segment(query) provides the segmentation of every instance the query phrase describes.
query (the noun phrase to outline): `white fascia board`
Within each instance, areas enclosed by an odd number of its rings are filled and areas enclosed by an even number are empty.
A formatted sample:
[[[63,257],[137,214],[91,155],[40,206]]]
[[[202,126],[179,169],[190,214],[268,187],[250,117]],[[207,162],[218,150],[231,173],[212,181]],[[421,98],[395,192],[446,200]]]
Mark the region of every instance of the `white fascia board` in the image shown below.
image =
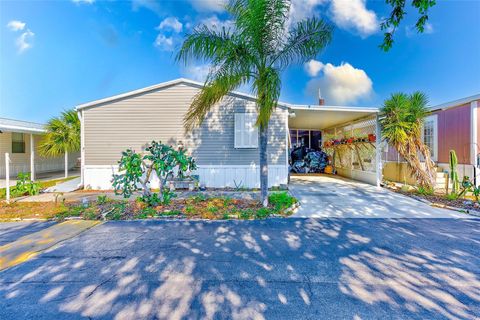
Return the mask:
[[[307,105],[289,105],[290,110],[302,110],[323,111],[327,111],[350,112],[358,112],[373,113],[377,113],[381,110],[380,109],[376,107],[365,107],[343,106],[337,106],[317,105],[313,106]]]
[[[13,132],[26,133],[35,133],[42,134],[46,133],[46,130],[43,129],[31,128],[19,126],[7,125],[0,125],[0,130],[3,131]]]
[[[184,78],[180,78],[173,80],[154,85],[131,91],[117,95],[108,97],[101,99],[78,105],[75,108],[76,111],[83,109],[100,105],[108,102],[125,98],[135,95],[171,86],[177,85],[183,83],[192,85],[200,87],[204,87],[204,83]],[[255,96],[240,92],[236,91],[231,91],[230,95],[252,100],[256,100]],[[278,106],[285,108],[287,108],[289,104],[282,102],[278,102]]]
[[[462,105],[469,103],[476,100],[480,100],[480,94],[476,94],[471,96],[459,99],[431,107],[428,109],[432,112],[438,110],[443,110]]]

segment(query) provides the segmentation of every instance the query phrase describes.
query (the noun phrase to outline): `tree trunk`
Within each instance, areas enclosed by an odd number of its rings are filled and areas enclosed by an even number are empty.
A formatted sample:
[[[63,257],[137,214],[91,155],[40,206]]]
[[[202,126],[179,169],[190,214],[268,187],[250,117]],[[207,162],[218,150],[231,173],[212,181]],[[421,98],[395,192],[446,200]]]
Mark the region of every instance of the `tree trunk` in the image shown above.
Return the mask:
[[[65,178],[69,177],[68,176],[68,151],[66,151],[64,156],[65,158]]]
[[[264,207],[268,207],[268,156],[267,152],[268,138],[268,126],[259,126],[259,135],[260,169],[260,181],[261,197],[261,201]]]

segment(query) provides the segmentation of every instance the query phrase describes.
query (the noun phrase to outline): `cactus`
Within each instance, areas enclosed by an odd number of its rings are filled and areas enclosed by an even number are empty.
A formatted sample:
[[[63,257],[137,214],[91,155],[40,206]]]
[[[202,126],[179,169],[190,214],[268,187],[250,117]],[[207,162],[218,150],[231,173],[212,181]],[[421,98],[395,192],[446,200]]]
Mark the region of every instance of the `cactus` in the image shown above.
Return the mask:
[[[450,176],[451,182],[452,180],[452,192],[453,194],[457,194],[459,190],[459,182],[457,169],[458,161],[456,154],[454,150],[450,150],[449,155]]]

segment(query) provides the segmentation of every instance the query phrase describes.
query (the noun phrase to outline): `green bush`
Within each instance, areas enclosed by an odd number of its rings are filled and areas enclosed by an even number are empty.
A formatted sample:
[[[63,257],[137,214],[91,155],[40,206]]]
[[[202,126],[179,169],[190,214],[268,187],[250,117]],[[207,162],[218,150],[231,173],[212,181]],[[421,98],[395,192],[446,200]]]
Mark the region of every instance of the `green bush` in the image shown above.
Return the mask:
[[[421,195],[427,196],[435,194],[434,193],[434,189],[432,188],[420,186],[417,189],[417,193]]]
[[[264,219],[268,217],[274,213],[272,209],[271,208],[267,208],[263,207],[259,209],[258,209],[255,215],[256,218],[260,219]]]
[[[99,195],[97,198],[97,204],[101,205],[106,204],[109,200],[107,196],[105,195]]]
[[[40,191],[40,184],[37,182],[32,181],[30,178],[30,174],[28,173],[24,173],[20,172],[17,177],[17,181],[15,186],[11,188],[11,193],[12,197],[16,197],[28,195],[35,195],[39,193]]]
[[[280,212],[290,207],[297,202],[296,198],[295,198],[289,194],[285,191],[283,192],[279,192],[271,193],[269,196],[269,202],[274,208],[277,212]]]

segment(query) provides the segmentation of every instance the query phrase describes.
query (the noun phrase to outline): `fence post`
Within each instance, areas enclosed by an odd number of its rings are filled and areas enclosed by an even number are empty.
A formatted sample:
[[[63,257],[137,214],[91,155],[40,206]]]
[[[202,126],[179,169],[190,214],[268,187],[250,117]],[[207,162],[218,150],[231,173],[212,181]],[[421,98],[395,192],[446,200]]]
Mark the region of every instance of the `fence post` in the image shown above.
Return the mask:
[[[382,157],[382,145],[383,147],[382,141],[381,130],[380,121],[380,117],[378,113],[376,115],[376,124],[375,128],[376,134],[376,149],[375,147],[376,153],[376,183],[377,187],[380,187],[383,179]]]
[[[10,162],[9,153],[5,153],[5,159],[6,177],[6,202],[9,203],[10,203],[10,172],[9,168]]]

